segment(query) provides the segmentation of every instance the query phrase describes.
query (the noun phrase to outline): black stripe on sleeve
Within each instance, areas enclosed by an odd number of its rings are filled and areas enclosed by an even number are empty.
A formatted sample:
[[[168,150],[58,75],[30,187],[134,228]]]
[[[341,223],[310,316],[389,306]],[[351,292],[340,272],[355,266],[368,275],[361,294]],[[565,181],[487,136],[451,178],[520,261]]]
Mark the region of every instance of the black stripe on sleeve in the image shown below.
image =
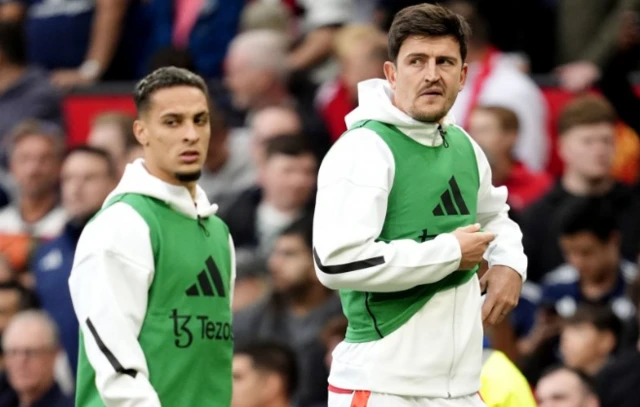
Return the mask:
[[[137,372],[133,369],[125,369],[113,354],[106,346],[101,339],[92,323],[88,317],[86,323],[98,346],[113,367],[117,373],[124,374],[131,376],[132,378],[136,378]]]
[[[359,261],[332,266],[326,266],[322,264],[315,248],[313,250],[314,259],[319,269],[323,272],[327,274],[339,274],[354,271],[360,270],[384,264],[385,262],[384,257],[382,256],[375,257]]]

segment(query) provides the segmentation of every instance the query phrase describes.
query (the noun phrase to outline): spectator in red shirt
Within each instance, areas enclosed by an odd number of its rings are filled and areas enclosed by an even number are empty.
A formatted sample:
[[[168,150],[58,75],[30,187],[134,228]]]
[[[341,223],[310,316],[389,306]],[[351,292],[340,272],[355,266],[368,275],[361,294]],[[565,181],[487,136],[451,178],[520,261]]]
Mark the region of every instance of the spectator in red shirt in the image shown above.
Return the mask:
[[[493,182],[497,186],[505,185],[509,192],[509,205],[516,211],[520,211],[539,198],[551,188],[553,179],[548,174],[532,172],[522,163],[516,159],[513,152],[519,133],[519,122],[515,112],[507,108],[494,106],[480,106],[475,108],[470,117],[470,134],[483,149],[491,165]]]

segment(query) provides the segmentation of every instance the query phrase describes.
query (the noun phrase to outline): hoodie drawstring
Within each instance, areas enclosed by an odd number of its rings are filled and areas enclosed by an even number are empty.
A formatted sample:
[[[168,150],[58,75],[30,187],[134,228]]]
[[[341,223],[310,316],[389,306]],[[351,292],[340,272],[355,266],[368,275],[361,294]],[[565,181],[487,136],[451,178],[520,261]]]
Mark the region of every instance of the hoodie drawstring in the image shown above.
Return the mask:
[[[442,137],[444,149],[449,147],[449,144],[445,136],[446,136],[446,132],[443,127],[442,125],[438,124],[438,131],[441,137]]]

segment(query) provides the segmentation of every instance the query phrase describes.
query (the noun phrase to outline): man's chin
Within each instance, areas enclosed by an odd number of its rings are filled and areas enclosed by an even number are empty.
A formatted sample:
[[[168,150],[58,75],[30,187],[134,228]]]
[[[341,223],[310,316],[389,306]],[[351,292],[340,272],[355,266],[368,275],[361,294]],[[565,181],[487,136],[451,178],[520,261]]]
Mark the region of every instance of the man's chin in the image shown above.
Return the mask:
[[[200,168],[196,170],[190,171],[184,171],[176,172],[175,175],[176,179],[181,182],[194,182],[198,180],[201,176],[202,172]]]
[[[416,109],[412,112],[410,112],[410,115],[414,120],[425,123],[433,123],[438,122],[446,116],[448,110],[440,109]]]

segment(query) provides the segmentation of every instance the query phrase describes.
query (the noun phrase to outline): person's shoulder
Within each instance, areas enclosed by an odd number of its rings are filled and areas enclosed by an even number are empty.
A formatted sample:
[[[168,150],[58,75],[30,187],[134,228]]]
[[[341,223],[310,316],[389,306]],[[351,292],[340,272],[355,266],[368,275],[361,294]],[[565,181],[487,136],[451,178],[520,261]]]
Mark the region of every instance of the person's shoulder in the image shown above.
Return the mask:
[[[149,227],[144,219],[135,208],[124,202],[116,202],[100,211],[86,226],[81,235],[80,241],[98,240],[105,249],[115,246],[121,246],[140,238],[149,238]]]
[[[543,287],[560,287],[574,284],[579,281],[580,276],[578,271],[574,267],[569,264],[563,264],[547,273],[543,280]]]

